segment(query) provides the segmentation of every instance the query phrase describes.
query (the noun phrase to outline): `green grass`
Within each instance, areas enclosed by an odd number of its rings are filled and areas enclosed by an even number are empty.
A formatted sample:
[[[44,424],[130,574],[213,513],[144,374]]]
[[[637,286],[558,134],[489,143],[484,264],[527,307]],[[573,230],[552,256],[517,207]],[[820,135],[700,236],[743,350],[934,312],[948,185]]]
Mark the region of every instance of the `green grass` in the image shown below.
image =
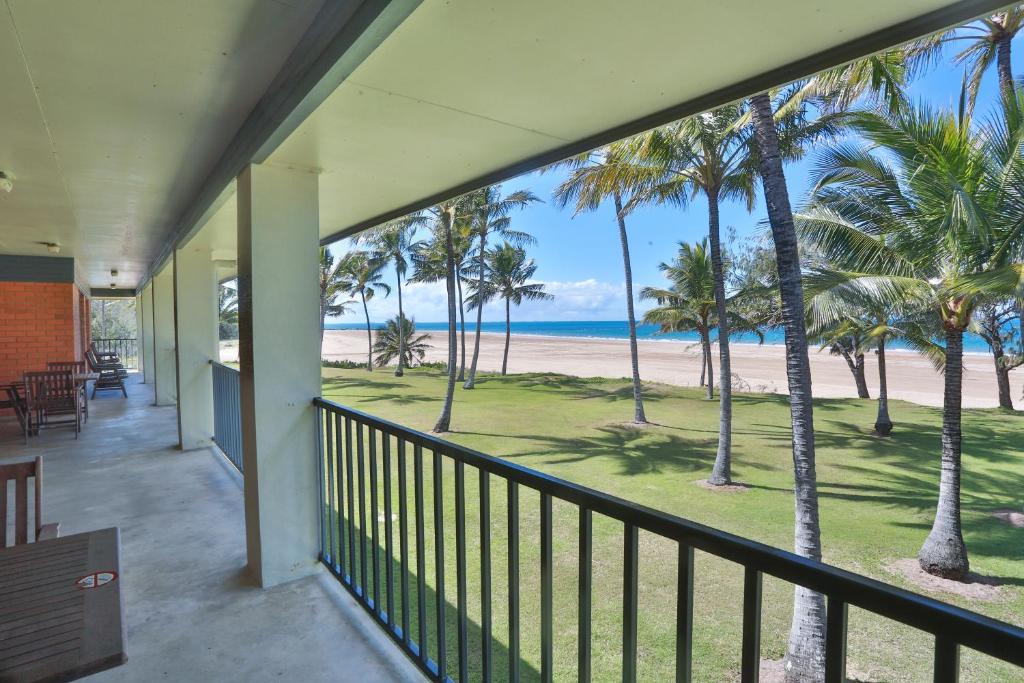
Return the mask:
[[[734,478],[753,487],[740,493],[711,492],[693,483],[709,474],[717,445],[718,403],[704,400],[701,391],[654,384],[645,385],[646,415],[657,425],[640,429],[624,424],[632,415],[631,388],[626,380],[583,379],[547,374],[483,377],[474,391],[457,390],[452,431],[445,438],[516,463],[781,548],[792,546],[793,502],[788,401],[781,395],[740,394],[734,398]],[[895,430],[889,438],[873,436],[874,401],[823,399],[815,402],[818,482],[825,562],[915,590],[885,567],[894,560],[915,556],[932,523],[939,474],[940,410],[899,402],[890,405]],[[963,527],[973,571],[1004,582],[998,601],[979,602],[940,592],[934,597],[1024,626],[1024,532],[990,516],[997,508],[1020,508],[1024,455],[1024,414],[971,409],[964,413]],[[708,682],[738,679],[741,616],[742,568],[709,555],[697,553],[695,586],[694,679]],[[437,370],[412,370],[401,379],[386,371],[324,369],[324,397],[423,431],[429,430],[439,412],[445,377]],[[676,547],[665,539],[640,532],[640,680],[671,680],[674,674]],[[853,608],[850,615],[849,666],[863,680],[930,681],[932,646],[929,636]],[[616,681],[621,677],[622,525],[597,515],[594,520],[593,680]],[[554,501],[555,679],[575,681],[577,661],[577,509]],[[523,680],[536,679],[539,668],[539,502],[536,492],[520,490]],[[507,655],[507,513],[504,481],[490,477],[496,681],[505,676]],[[476,470],[466,468],[467,577],[472,680],[480,680],[479,485]],[[447,651],[450,668],[457,662],[454,473],[451,461],[442,463]],[[765,578],[762,656],[777,660],[783,655],[791,612],[792,586]],[[972,651],[962,656],[963,681],[1020,681],[1020,672]],[[432,457],[425,453],[427,547],[424,562],[428,593],[434,596]],[[436,657],[434,597],[427,609],[431,657]],[[378,487],[383,504],[382,444],[377,443]],[[413,456],[408,452],[409,510],[413,510]],[[391,494],[398,509],[397,475],[393,472]],[[395,558],[399,548],[397,520],[392,531]],[[384,524],[378,524],[379,544],[384,548]],[[395,445],[390,443],[392,468],[397,468]],[[416,585],[416,562],[411,560],[412,586]]]

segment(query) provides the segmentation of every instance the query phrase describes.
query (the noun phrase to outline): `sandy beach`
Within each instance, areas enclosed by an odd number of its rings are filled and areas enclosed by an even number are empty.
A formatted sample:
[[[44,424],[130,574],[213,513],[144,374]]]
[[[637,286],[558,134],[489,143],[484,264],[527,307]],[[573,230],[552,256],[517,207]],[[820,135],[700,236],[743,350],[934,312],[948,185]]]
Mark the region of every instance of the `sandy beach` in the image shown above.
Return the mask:
[[[628,340],[512,335],[508,372],[556,372],[579,376],[628,377],[630,373]],[[640,340],[639,347],[641,377],[645,380],[685,386],[697,386],[700,380],[700,345],[686,342]],[[730,345],[735,386],[740,390],[759,392],[787,393],[783,345],[734,344]],[[890,398],[939,407],[942,401],[942,378],[922,356],[909,351],[890,350],[886,355]],[[843,358],[812,350],[811,357],[814,396],[820,397],[855,397],[856,393],[851,374]],[[997,407],[993,361],[988,354],[966,353],[963,395],[963,407]],[[364,332],[352,330],[328,330],[325,335],[323,356],[327,359],[366,360],[367,340]],[[483,333],[479,367],[485,371],[500,371],[504,335]],[[431,331],[427,361],[445,361],[447,356],[445,335]],[[873,354],[866,358],[867,380],[872,397],[877,395],[877,366]],[[1024,371],[1011,372],[1013,398],[1023,406]],[[472,351],[472,333],[467,329],[468,359]]]

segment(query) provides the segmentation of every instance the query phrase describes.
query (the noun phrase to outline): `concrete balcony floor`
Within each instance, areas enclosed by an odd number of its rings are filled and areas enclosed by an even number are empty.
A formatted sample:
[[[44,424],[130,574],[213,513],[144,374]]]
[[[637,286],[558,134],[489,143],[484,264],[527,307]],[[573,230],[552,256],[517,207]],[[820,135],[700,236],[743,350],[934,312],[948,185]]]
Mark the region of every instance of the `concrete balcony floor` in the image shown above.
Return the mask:
[[[39,455],[44,459],[44,522],[60,522],[62,536],[112,526],[120,527],[123,600],[126,620],[128,663],[88,678],[92,681],[420,681],[425,679],[327,572],[267,590],[258,589],[247,579],[241,478],[214,448],[185,452],[177,450],[176,412],[174,407],[153,407],[152,388],[133,376],[127,400],[111,392],[90,402],[91,418],[76,442],[72,429],[50,429],[24,445],[14,418],[0,418],[0,462]]]

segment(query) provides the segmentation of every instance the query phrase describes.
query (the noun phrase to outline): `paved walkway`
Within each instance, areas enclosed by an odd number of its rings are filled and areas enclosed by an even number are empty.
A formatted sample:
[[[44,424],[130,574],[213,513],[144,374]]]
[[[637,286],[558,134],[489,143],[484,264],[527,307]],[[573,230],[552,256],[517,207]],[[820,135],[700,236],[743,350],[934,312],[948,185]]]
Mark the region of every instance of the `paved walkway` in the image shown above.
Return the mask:
[[[62,535],[111,526],[121,527],[123,584],[126,619],[128,664],[88,678],[92,681],[422,681],[423,677],[327,573],[267,590],[256,589],[244,576],[245,548],[241,479],[219,453],[212,450],[177,451],[176,414],[174,407],[152,407],[152,388],[132,380],[128,400],[110,393],[91,402],[91,419],[76,442],[72,430],[52,429],[24,445],[14,418],[0,418],[0,462],[40,454],[44,457],[44,517],[47,522],[60,522]]]

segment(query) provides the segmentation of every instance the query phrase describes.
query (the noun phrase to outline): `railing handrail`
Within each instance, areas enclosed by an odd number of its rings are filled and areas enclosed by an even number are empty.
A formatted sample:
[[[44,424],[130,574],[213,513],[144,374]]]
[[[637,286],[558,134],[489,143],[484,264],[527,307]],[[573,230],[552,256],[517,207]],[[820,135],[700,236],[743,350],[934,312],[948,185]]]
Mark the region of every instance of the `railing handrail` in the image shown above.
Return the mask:
[[[91,339],[94,342],[117,341],[137,341],[139,337],[95,337]]]
[[[240,373],[239,369],[213,359],[210,359],[209,362],[211,364],[232,372],[236,373]]]
[[[1024,630],[1002,621],[783,550],[648,507],[519,465],[403,426],[316,396],[313,403],[449,457],[606,516],[843,601],[890,619],[1020,666],[1024,666]]]

